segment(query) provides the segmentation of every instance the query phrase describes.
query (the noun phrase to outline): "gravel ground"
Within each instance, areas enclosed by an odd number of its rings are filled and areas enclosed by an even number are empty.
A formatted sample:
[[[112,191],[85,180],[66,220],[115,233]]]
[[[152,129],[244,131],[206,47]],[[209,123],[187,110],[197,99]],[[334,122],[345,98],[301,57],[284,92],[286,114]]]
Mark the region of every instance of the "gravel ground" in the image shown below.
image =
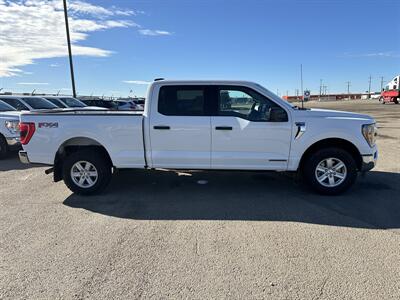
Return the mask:
[[[377,168],[365,176],[360,176],[355,186],[346,194],[336,197],[324,197],[313,194],[290,176],[282,173],[217,172],[125,171],[118,173],[104,195],[86,198],[72,195],[62,182],[52,184],[52,177],[44,175],[44,168],[21,165],[15,156],[0,162],[0,299],[28,298],[33,299],[79,299],[142,298],[164,299],[168,298],[221,299],[400,299],[400,142],[400,105],[381,105],[372,100],[328,103],[307,103],[306,106],[341,109],[371,114],[377,119],[380,130],[379,146],[380,156]]]

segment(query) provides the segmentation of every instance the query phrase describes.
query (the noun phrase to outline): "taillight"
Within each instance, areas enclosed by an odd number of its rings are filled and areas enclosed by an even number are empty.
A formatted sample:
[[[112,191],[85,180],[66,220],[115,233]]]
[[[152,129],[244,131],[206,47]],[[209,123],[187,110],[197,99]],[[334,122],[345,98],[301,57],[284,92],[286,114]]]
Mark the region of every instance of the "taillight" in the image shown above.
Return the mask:
[[[24,145],[28,144],[32,137],[35,131],[35,123],[28,122],[26,123],[22,122],[19,124],[20,132],[20,141],[22,145]]]

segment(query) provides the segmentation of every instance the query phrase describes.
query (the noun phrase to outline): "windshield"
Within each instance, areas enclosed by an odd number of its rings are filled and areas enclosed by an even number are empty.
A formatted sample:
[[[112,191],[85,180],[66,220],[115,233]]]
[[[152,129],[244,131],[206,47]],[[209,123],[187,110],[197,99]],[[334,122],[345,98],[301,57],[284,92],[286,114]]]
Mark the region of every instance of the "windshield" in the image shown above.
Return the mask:
[[[5,111],[15,111],[15,110],[12,106],[8,105],[5,103],[1,101],[0,102],[0,111],[4,112]]]
[[[86,105],[82,102],[77,99],[70,97],[62,97],[64,98],[59,98],[69,107],[86,107]]]
[[[45,99],[37,97],[25,97],[21,99],[23,100],[34,109],[53,109],[58,107]]]
[[[262,90],[266,95],[270,95],[275,96],[270,98],[274,99],[272,98],[276,97],[279,98],[281,100],[283,100],[283,103],[288,106],[294,109],[298,109],[298,107],[287,101],[284,101],[283,99],[271,92],[263,86],[259,84],[256,84],[256,86]]]

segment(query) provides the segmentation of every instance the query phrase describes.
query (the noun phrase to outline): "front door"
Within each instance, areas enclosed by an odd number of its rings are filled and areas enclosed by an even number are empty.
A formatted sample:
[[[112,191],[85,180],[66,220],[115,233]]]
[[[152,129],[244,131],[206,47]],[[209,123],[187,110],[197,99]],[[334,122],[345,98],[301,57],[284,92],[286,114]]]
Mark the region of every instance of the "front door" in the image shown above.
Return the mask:
[[[212,139],[211,154],[211,164],[213,169],[284,170],[287,168],[290,147],[291,133],[291,128],[289,120],[289,116],[286,111],[271,100],[251,89],[246,87],[224,86],[217,87],[217,110],[216,115],[211,117],[211,135]],[[276,117],[276,111],[280,112],[278,118]],[[274,119],[272,117],[273,110],[275,113]]]

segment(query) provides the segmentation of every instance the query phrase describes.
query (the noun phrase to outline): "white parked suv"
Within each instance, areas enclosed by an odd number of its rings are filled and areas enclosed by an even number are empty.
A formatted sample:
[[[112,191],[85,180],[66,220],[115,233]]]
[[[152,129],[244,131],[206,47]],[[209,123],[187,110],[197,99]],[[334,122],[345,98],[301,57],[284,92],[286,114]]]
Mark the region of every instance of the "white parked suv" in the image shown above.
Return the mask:
[[[0,100],[0,159],[4,158],[10,151],[15,150],[19,150],[20,146],[20,138],[18,126],[19,124],[19,119],[20,113],[18,112],[12,107],[5,103]]]
[[[86,195],[96,193],[106,187],[112,175],[112,168],[152,168],[220,170],[298,171],[309,185],[320,194],[337,194],[343,192],[355,182],[358,172],[368,171],[374,167],[377,159],[377,148],[375,144],[376,128],[374,119],[369,116],[354,113],[316,109],[301,109],[292,105],[256,83],[241,81],[175,81],[157,80],[149,86],[144,112],[100,111],[96,112],[86,111],[65,112],[57,111],[30,112],[21,114],[21,141],[24,150],[20,152],[21,161],[51,165],[55,181],[63,180],[73,192]]]

